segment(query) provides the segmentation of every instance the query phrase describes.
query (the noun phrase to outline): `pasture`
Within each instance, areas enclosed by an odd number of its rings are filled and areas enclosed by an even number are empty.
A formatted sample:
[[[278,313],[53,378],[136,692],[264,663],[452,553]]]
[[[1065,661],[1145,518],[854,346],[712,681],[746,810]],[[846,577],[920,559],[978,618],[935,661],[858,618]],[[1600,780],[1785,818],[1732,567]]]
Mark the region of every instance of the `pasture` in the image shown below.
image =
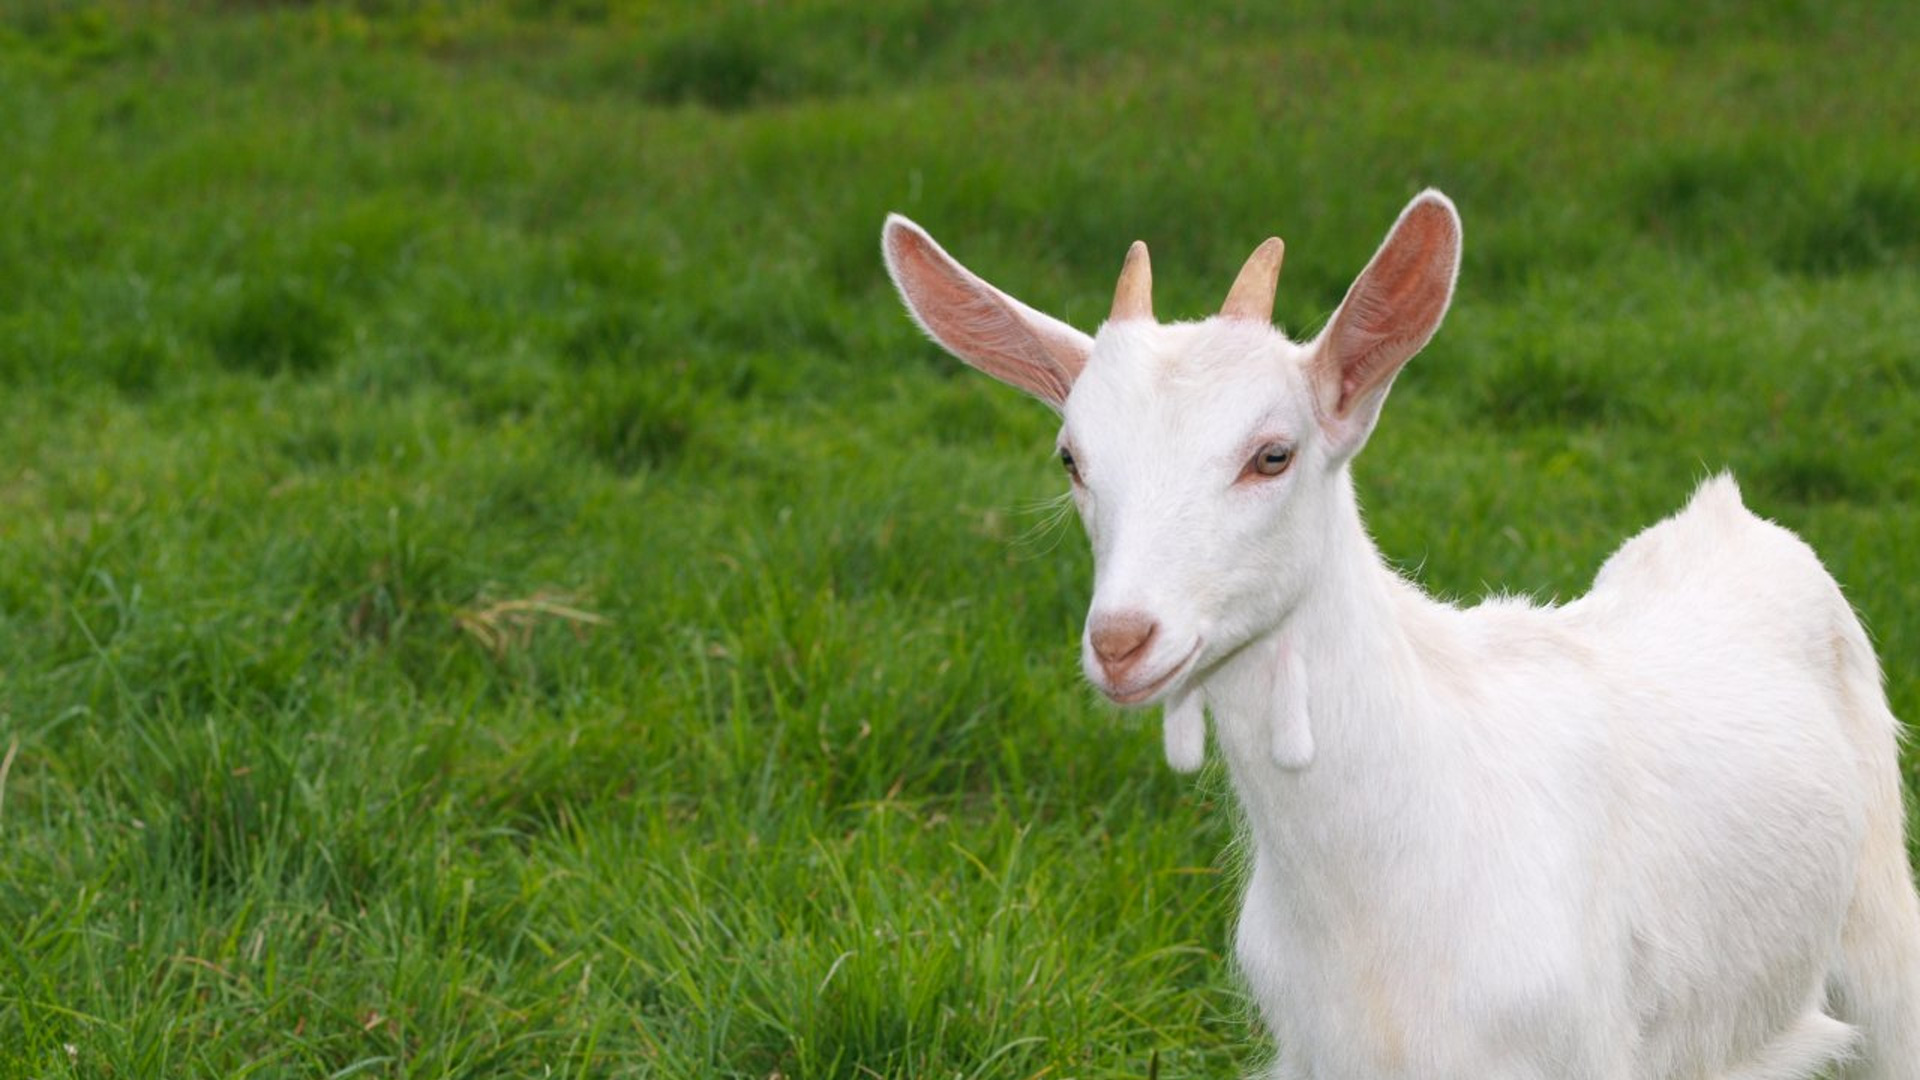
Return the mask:
[[[1317,329],[1411,193],[1438,185],[1465,217],[1465,262],[1448,322],[1400,379],[1355,475],[1381,550],[1438,595],[1578,595],[1609,550],[1729,467],[1755,510],[1795,528],[1819,550],[1876,637],[1896,713],[1920,721],[1920,187],[1920,6],[1886,3],[1410,4],[1067,4],[902,0],[710,5],[640,0],[259,3],[17,0],[0,13],[0,892],[0,1076],[1070,1078],[1239,1076],[1268,1054],[1230,970],[1237,823],[1219,767],[1187,780],[1162,762],[1158,718],[1101,705],[1076,669],[1089,566],[1054,459],[1049,411],[944,357],[906,319],[879,263],[883,214],[906,212],[996,285],[1089,331],[1104,315],[1127,242],[1150,243],[1162,318],[1207,315],[1259,239],[1287,239],[1277,318],[1298,337]]]

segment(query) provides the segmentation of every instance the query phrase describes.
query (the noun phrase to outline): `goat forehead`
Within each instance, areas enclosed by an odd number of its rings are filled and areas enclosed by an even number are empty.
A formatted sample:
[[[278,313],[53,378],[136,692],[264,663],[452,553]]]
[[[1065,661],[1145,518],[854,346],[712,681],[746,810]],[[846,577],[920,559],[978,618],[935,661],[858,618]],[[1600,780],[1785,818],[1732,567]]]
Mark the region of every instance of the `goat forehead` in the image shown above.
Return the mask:
[[[1139,449],[1142,440],[1174,439],[1174,443],[1153,448],[1162,453],[1184,450],[1213,454],[1254,434],[1287,435],[1306,407],[1295,346],[1271,327],[1249,321],[1212,319],[1205,322],[1163,325],[1147,323],[1110,324],[1102,329],[1087,367],[1065,406],[1068,434],[1081,442],[1119,441]]]

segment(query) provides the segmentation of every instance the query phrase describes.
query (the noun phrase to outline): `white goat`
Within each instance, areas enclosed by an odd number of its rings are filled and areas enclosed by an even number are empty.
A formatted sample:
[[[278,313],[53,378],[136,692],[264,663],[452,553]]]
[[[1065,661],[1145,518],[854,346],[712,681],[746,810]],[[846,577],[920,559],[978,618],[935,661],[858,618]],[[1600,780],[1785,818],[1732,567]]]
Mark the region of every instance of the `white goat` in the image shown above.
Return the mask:
[[[1452,203],[1432,190],[1413,200],[1319,337],[1296,345],[1271,325],[1282,244],[1270,239],[1250,257],[1217,318],[1162,326],[1152,316],[1146,248],[1130,249],[1109,319],[1092,338],[1007,296],[966,270],[909,220],[890,216],[882,238],[887,265],[911,313],[935,340],[969,364],[1046,402],[1063,415],[1058,447],[1096,558],[1095,584],[1081,657],[1087,678],[1119,704],[1166,703],[1167,757],[1179,769],[1200,765],[1207,708],[1251,832],[1252,869],[1236,938],[1239,962],[1278,1044],[1277,1079],[1787,1080],[1834,1068],[1856,1080],[1920,1080],[1920,910],[1907,863],[1896,731],[1869,642],[1839,588],[1800,539],[1746,511],[1731,478],[1709,479],[1683,511],[1626,543],[1602,568],[1589,595],[1557,607],[1499,598],[1465,611],[1432,600],[1385,565],[1364,529],[1349,475],[1397,372],[1434,334],[1451,299],[1462,239]]]

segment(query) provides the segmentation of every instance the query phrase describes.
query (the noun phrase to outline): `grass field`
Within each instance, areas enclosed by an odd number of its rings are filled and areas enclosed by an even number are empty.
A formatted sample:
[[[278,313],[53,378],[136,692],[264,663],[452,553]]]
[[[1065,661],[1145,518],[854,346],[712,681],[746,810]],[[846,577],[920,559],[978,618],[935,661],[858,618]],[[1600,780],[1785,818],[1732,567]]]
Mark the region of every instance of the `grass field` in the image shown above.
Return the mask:
[[[1621,537],[1673,509],[1708,470],[1736,469],[1752,505],[1814,541],[1876,634],[1897,711],[1920,719],[1920,105],[1920,6],[1897,3],[1355,4],[1076,4],[896,0],[717,5],[599,0],[273,4],[13,1],[0,25],[0,701],[0,1076],[1083,1077],[1234,1077],[1269,1053],[1229,972],[1236,825],[1223,776],[1173,777],[1161,763],[1156,719],[1098,705],[1074,664],[1089,570],[1076,525],[1060,522],[1048,411],[938,355],[901,314],[877,259],[882,214],[906,211],[996,284],[1089,330],[1102,316],[1127,242],[1152,244],[1162,316],[1208,313],[1259,238],[1288,239],[1280,320],[1314,330],[1412,192],[1433,183],[1460,203],[1468,236],[1460,291],[1446,328],[1402,378],[1357,474],[1382,549],[1439,594],[1572,596]]]

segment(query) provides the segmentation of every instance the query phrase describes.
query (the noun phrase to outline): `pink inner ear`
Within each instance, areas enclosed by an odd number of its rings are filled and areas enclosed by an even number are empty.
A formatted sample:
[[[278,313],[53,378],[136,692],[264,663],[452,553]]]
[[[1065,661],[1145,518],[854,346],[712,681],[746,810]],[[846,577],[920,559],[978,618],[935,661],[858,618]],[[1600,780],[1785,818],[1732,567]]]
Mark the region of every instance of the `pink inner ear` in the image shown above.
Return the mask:
[[[1408,211],[1341,305],[1322,354],[1322,362],[1338,369],[1339,398],[1334,414],[1345,418],[1362,398],[1383,386],[1432,336],[1448,306],[1458,254],[1458,235],[1451,212],[1438,201],[1421,201]]]
[[[1045,337],[1052,329],[1037,318],[1024,317],[1021,306],[956,263],[923,234],[907,226],[891,226],[885,236],[894,275],[910,310],[934,339],[959,358],[987,374],[1059,407],[1064,401],[1084,360],[1082,345],[1064,338],[1049,340]]]

